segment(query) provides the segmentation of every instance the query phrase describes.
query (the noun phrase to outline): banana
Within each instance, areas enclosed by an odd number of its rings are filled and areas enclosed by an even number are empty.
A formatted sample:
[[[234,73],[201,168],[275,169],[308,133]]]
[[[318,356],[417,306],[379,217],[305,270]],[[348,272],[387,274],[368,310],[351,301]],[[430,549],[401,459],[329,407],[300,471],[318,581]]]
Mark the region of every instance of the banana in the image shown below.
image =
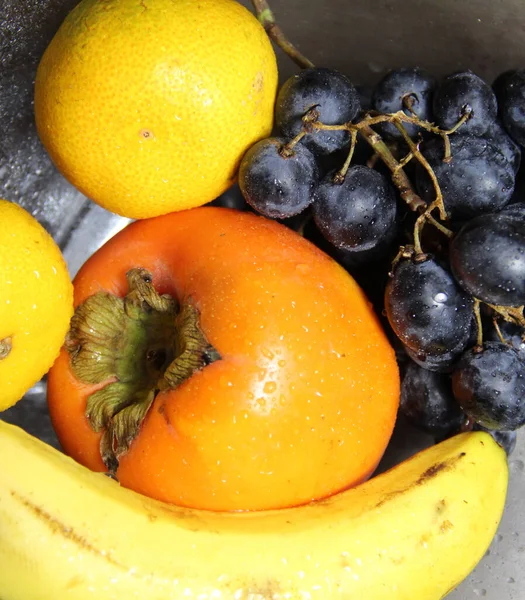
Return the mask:
[[[154,501],[124,488],[103,474],[92,472],[18,428],[0,421],[0,597],[4,600],[175,600],[322,600],[351,598],[357,600],[440,600],[468,575],[487,549],[497,529],[504,506],[508,476],[505,453],[486,432],[464,433],[426,450],[355,488],[304,506],[265,512],[219,513],[185,509]]]

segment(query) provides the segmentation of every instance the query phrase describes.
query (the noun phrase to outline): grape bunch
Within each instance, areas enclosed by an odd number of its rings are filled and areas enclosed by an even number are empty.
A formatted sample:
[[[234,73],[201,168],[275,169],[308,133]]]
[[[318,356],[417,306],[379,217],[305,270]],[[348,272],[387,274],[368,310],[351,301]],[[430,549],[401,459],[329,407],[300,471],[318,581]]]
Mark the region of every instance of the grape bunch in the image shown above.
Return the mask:
[[[305,68],[285,82],[277,94],[274,136],[259,141],[245,155],[239,168],[239,188],[247,208],[293,227],[328,253],[355,277],[372,301],[396,349],[403,379],[400,409],[409,422],[435,436],[436,441],[465,429],[488,430],[509,454],[515,445],[516,431],[525,424],[525,173],[520,155],[525,144],[525,70],[507,71],[490,85],[472,71],[456,72],[440,80],[421,68],[401,68],[388,73],[370,90],[357,87],[343,74],[330,68]]]

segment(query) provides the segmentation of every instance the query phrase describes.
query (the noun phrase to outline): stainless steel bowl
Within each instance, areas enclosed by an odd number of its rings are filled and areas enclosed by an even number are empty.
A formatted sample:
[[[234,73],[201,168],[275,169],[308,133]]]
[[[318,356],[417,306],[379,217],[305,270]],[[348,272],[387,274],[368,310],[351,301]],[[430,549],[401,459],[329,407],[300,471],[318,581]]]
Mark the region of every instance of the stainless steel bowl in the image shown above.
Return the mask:
[[[525,5],[522,0],[375,0],[327,0],[321,3],[310,0],[274,0],[273,7],[279,23],[289,37],[315,64],[341,69],[357,84],[371,86],[389,68],[419,65],[440,76],[456,70],[469,68],[490,82],[499,73],[510,68],[525,67]],[[63,250],[72,276],[89,255],[128,221],[93,205],[59,175],[43,149],[36,134],[32,108],[33,81],[39,58],[64,17],[78,0],[0,0],[0,196],[19,203],[31,212],[49,231]],[[448,598],[452,600],[525,600],[525,435],[521,433],[510,461],[511,478],[506,509],[500,528],[487,554],[474,571]],[[1,416],[58,448],[46,408],[44,379],[30,391],[25,399]],[[380,469],[386,468],[430,443],[429,439],[400,422]],[[298,69],[287,57],[277,50],[282,81]]]

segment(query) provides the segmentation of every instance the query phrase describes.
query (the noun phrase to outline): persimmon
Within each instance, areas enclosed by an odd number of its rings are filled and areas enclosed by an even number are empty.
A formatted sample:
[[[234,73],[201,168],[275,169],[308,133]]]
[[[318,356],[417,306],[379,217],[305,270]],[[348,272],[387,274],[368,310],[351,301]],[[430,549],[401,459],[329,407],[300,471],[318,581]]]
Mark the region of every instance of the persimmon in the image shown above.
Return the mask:
[[[399,377],[395,355],[370,303],[356,282],[339,264],[299,234],[274,221],[256,215],[223,208],[203,207],[134,222],[126,227],[89,258],[74,279],[76,309],[65,344],[48,377],[48,403],[53,424],[65,452],[93,470],[112,473],[123,485],[149,496],[180,505],[213,510],[256,510],[293,506],[325,497],[363,481],[373,473],[392,435],[399,401]]]

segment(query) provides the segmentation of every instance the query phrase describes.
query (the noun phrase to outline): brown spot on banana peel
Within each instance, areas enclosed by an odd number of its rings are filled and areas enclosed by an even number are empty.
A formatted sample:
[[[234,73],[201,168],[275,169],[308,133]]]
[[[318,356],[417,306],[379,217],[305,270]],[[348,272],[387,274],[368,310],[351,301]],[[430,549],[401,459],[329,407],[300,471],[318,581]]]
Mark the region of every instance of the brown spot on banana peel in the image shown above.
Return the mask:
[[[420,475],[418,479],[408,486],[400,490],[396,490],[388,493],[374,506],[378,508],[397,497],[408,492],[414,487],[420,486],[426,483],[440,473],[451,469],[462,459],[466,456],[466,452],[462,452],[457,455],[448,459],[448,460],[439,462],[431,466]]]
[[[450,470],[458,461],[467,454],[463,452],[448,460],[437,463],[428,468],[419,478],[415,483],[415,485],[420,485],[424,483],[439,473],[446,470]]]
[[[440,527],[440,532],[443,534],[452,529],[453,529],[454,526],[452,522],[448,520],[444,520],[446,521],[443,521]]]
[[[282,597],[282,590],[278,581],[273,579],[268,579],[260,583],[253,584],[246,589],[246,597],[252,600],[273,600],[276,598]]]
[[[35,515],[41,522],[45,523],[54,534],[59,535],[78,546],[83,550],[93,553],[125,573],[129,573],[129,568],[112,558],[111,555],[95,547],[79,534],[72,528],[67,526],[63,523],[26,498],[14,491],[11,491],[11,496],[18,502]]]
[[[149,521],[154,522],[158,519],[158,515],[156,515],[154,511],[158,512],[162,512],[168,514],[179,522],[180,527],[196,532],[201,531],[205,527],[207,533],[212,534],[220,535],[221,532],[216,529],[211,528],[201,517],[198,510],[188,509],[175,505],[171,505],[167,503],[155,503],[155,507],[153,511],[147,502],[143,502],[143,509]]]

